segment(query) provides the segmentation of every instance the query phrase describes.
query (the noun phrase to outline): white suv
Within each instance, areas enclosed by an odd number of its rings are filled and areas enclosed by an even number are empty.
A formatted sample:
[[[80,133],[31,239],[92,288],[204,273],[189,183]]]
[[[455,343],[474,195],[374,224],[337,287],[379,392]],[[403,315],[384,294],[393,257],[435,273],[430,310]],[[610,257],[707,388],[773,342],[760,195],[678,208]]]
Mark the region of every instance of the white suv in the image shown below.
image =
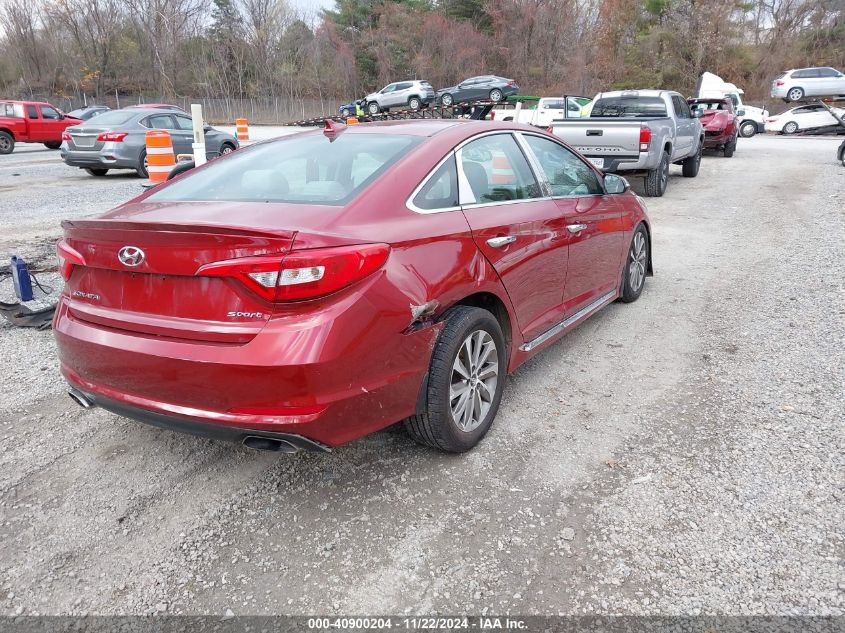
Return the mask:
[[[775,98],[781,98],[788,102],[798,101],[806,97],[839,96],[845,95],[845,74],[833,68],[827,67],[815,67],[786,71],[772,82],[771,96]]]
[[[378,92],[369,94],[365,98],[367,111],[373,115],[377,114],[381,111],[386,111],[391,108],[404,107],[417,110],[434,101],[435,97],[435,91],[429,82],[418,80],[390,83]]]

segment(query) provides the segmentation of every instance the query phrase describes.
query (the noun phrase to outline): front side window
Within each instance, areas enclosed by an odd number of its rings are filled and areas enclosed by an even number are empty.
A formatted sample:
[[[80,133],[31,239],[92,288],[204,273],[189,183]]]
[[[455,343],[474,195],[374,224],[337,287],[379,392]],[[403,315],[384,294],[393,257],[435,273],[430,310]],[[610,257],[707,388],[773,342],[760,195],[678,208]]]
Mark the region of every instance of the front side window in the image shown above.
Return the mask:
[[[180,116],[175,116],[176,124],[176,128],[180,130],[187,131],[193,131],[193,126],[191,118]]]
[[[454,156],[450,156],[427,180],[412,200],[413,205],[420,209],[430,211],[457,207],[459,203],[457,170]]]
[[[28,105],[26,106],[27,112],[27,117],[30,119],[36,119],[38,118],[38,114],[36,106],[32,105]]]
[[[55,109],[49,106],[42,106],[41,109],[42,117],[45,119],[54,120],[58,120],[61,118],[61,114]]]
[[[596,173],[571,151],[551,140],[532,135],[525,135],[524,137],[530,148],[537,158],[550,185],[554,197],[568,196],[575,196],[596,195],[604,193]]]
[[[241,201],[331,205],[344,205],[421,141],[421,137],[391,134],[346,132],[330,140],[322,134],[299,134],[243,149],[220,161],[214,161],[201,170],[191,173],[146,199],[152,202],[167,201]]]
[[[386,94],[391,92],[395,90],[396,88],[396,84],[390,84],[382,89],[381,94]]]
[[[537,198],[542,196],[541,189],[522,152],[511,134],[496,134],[482,137],[467,144],[460,151],[461,168],[469,186],[468,196],[461,195],[463,203],[486,203]]]

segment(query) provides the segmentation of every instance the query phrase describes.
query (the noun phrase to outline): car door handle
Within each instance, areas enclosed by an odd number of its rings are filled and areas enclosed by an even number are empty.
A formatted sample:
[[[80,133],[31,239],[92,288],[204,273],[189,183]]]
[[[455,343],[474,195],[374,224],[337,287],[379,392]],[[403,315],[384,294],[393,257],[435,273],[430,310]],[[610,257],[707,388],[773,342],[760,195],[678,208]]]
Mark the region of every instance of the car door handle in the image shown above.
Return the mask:
[[[567,230],[571,233],[575,234],[581,232],[587,228],[587,224],[578,223],[576,224],[571,224],[566,226]]]
[[[495,248],[499,248],[516,241],[516,236],[511,235],[509,236],[502,236],[488,239],[487,244],[491,247]]]

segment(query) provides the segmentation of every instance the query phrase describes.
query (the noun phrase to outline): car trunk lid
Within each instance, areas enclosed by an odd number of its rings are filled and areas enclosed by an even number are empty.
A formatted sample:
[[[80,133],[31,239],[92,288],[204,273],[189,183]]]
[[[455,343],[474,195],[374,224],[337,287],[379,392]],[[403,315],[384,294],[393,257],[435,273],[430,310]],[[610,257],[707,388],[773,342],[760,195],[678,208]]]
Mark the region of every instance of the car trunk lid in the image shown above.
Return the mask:
[[[66,286],[71,316],[101,326],[153,336],[236,344],[247,342],[261,330],[273,312],[272,305],[231,279],[197,276],[197,272],[204,264],[247,257],[283,255],[289,251],[296,232],[284,230],[254,230],[197,223],[159,222],[154,223],[108,219],[94,220],[74,220],[63,223],[66,244],[80,255],[85,263],[74,267]]]

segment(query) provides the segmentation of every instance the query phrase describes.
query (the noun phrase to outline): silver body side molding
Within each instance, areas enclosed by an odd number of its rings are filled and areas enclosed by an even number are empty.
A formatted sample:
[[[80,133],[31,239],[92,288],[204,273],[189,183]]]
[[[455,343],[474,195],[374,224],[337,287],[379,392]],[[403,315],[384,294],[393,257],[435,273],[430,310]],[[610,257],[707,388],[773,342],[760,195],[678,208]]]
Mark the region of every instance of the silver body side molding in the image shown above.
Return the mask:
[[[578,321],[590,315],[615,299],[616,295],[616,291],[611,291],[597,299],[563,321],[554,326],[534,339],[520,346],[520,350],[525,352],[530,351],[563,331]]]

